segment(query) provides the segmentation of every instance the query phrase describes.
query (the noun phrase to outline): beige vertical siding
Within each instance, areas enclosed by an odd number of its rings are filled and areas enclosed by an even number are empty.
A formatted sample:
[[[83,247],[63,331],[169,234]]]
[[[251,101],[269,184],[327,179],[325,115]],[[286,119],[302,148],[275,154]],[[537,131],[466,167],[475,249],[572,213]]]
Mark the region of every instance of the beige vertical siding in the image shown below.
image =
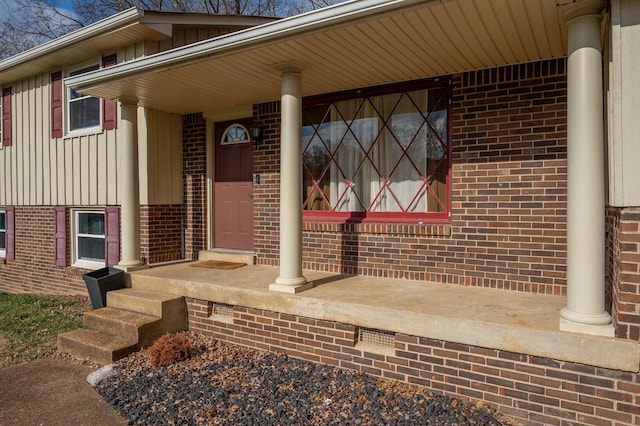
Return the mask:
[[[4,169],[0,183],[0,205],[96,205],[117,203],[117,187],[115,183],[115,174],[117,170],[117,131],[101,131],[97,133],[52,139],[50,133],[50,74],[43,74],[14,83],[12,96],[14,132],[13,145],[0,150],[0,163]]]
[[[182,122],[180,116],[164,112],[146,109],[139,109],[139,130],[140,198],[141,204],[153,205],[160,204],[181,204],[183,200],[182,155]]]
[[[640,206],[640,168],[637,163],[640,158],[640,143],[638,143],[640,132],[640,80],[637,73],[640,65],[640,2],[628,0],[619,0],[611,2],[611,13],[612,29],[609,43],[611,58],[609,65],[609,91],[608,95],[609,119],[608,125],[609,135],[609,204],[620,207],[633,206]]]
[[[0,148],[0,205],[70,205],[83,206],[119,204],[117,178],[119,142],[117,129],[90,133],[66,135],[61,138],[51,138],[50,107],[50,73],[44,73],[12,84],[13,146]],[[154,111],[145,112],[141,107],[139,139],[141,172],[141,203],[146,204],[176,204],[182,202],[182,129],[180,116]],[[145,44],[140,43],[120,49],[118,53],[119,61],[136,59],[144,54]]]

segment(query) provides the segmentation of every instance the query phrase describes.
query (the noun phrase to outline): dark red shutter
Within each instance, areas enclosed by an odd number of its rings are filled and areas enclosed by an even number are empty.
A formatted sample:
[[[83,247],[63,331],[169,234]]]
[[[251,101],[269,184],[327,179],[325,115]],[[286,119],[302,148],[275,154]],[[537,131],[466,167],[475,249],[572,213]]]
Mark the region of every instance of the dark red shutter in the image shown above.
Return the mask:
[[[55,209],[55,266],[67,266],[67,231],[66,208],[63,206],[56,206]]]
[[[12,206],[6,206],[5,209],[5,250],[5,256],[7,260],[15,260],[15,208]]]
[[[106,266],[112,266],[118,264],[120,260],[120,240],[119,236],[120,232],[119,207],[105,207],[105,260]]]
[[[12,119],[11,100],[12,88],[8,87],[2,89],[2,118],[1,116],[2,124],[2,146],[12,146]]]
[[[63,72],[59,71],[51,74],[51,136],[54,138],[58,138],[63,136],[63,96],[62,73]]]
[[[111,100],[103,99],[103,120],[102,127],[104,130],[108,130],[117,128],[117,104],[115,100]],[[111,54],[113,55],[106,56],[102,58],[102,67],[104,68],[116,65],[117,63],[117,54]]]

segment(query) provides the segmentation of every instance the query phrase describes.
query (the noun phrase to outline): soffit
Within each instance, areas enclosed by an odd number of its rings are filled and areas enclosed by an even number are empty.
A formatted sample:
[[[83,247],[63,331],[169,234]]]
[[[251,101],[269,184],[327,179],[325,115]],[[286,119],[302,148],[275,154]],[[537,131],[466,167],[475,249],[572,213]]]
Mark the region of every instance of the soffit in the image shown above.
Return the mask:
[[[316,31],[291,31],[278,38],[243,48],[227,49],[212,48],[200,57],[187,63],[178,60],[165,62],[163,67],[121,76],[99,85],[86,84],[80,88],[90,94],[111,99],[129,97],[137,99],[140,105],[181,114],[203,111],[226,106],[256,103],[280,99],[280,77],[276,65],[293,61],[302,66],[303,96],[452,74],[460,72],[566,56],[566,25],[562,23],[556,0],[453,0],[420,3],[415,7],[388,11]]]

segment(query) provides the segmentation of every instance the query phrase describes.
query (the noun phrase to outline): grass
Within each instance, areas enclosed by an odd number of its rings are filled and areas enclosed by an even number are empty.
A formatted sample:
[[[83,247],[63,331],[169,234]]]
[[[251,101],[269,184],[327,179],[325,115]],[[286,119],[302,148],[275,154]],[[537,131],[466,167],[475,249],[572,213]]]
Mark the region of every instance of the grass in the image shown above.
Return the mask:
[[[27,294],[11,294],[0,292],[0,368],[6,366],[39,358],[55,350],[57,334],[82,327],[82,313],[91,307],[87,298],[79,296],[46,296]]]

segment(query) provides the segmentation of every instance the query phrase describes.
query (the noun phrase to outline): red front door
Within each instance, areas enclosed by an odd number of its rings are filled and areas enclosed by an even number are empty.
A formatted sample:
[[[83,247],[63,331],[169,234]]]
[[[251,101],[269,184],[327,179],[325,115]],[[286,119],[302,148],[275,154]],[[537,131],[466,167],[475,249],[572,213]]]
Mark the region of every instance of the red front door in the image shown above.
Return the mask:
[[[228,122],[215,123],[215,168],[214,201],[214,240],[216,248],[223,248],[253,250],[253,166],[252,162],[253,146],[248,133],[251,119]]]

